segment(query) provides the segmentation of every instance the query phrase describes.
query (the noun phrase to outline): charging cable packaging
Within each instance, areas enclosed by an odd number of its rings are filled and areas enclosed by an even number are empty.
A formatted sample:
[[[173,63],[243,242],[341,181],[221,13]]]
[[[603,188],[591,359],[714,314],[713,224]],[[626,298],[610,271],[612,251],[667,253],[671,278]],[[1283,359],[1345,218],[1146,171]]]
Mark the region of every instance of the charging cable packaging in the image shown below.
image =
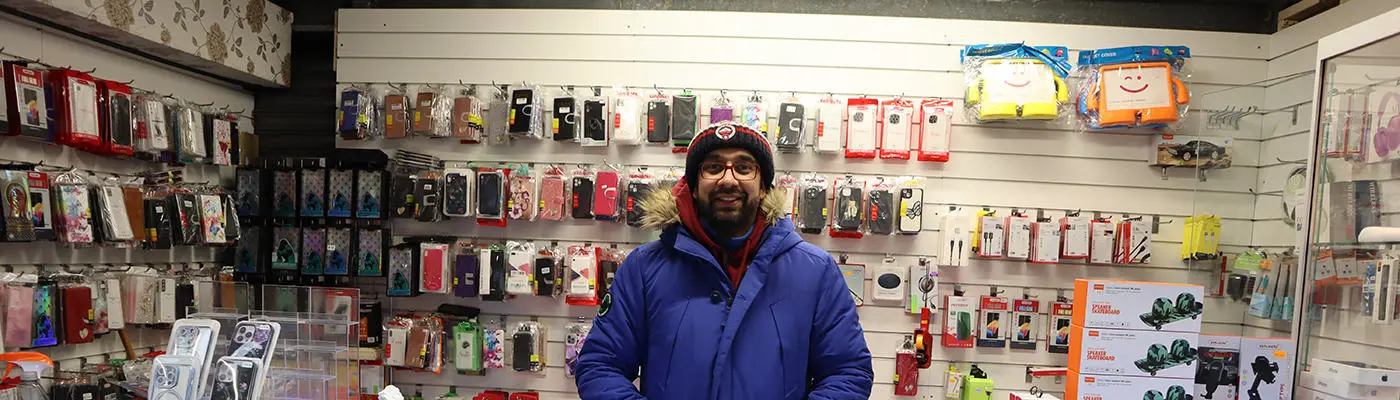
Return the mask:
[[[565,281],[566,303],[571,305],[588,306],[596,306],[598,302],[597,289],[598,281],[598,249],[591,246],[574,245],[567,249],[567,267],[569,272]]]
[[[877,154],[878,140],[878,133],[880,118],[879,100],[870,98],[855,98],[847,100],[846,114],[848,119],[846,126],[845,158],[875,158]]]
[[[1097,264],[1109,264],[1114,262],[1115,249],[1114,245],[1117,231],[1117,225],[1112,222],[1105,219],[1091,221],[1090,226],[1089,249],[1089,262]]]
[[[952,100],[936,99],[926,99],[921,102],[919,107],[918,136],[916,141],[915,158],[920,161],[947,162],[950,156],[950,141],[954,104]]]
[[[1197,397],[1216,399],[1236,399],[1239,392],[1238,379],[1240,369],[1240,352],[1241,338],[1237,336],[1209,335],[1201,335],[1199,339],[1200,343],[1194,392]]]
[[[1031,240],[1030,259],[1031,263],[1050,264],[1055,264],[1059,262],[1061,250],[1062,236],[1062,225],[1058,223],[1052,223],[1050,219],[1046,219],[1032,223],[1031,228]]]
[[[1064,217],[1060,219],[1060,227],[1061,231],[1060,236],[1062,241],[1061,246],[1060,258],[1067,259],[1088,259],[1090,251],[1090,228],[1091,218],[1074,215]]]
[[[615,143],[629,145],[640,144],[644,142],[642,119],[642,97],[638,93],[625,88],[617,88],[610,100],[612,114],[610,120],[613,132],[612,138]]]
[[[1150,223],[1144,221],[1140,219],[1126,219],[1118,223],[1116,239],[1116,246],[1114,262],[1122,264],[1144,264],[1149,262],[1151,256],[1152,236]]]
[[[942,236],[938,259],[941,266],[959,267],[967,265],[972,251],[972,246],[970,242],[975,236],[973,232],[973,217],[956,209],[950,209],[950,211],[942,216],[941,232]]]
[[[806,128],[807,112],[810,108],[795,97],[790,97],[778,105],[778,123],[772,130],[775,146],[779,152],[794,153],[801,152],[806,142]]]
[[[534,278],[533,274],[535,257],[535,245],[529,242],[509,241],[506,246],[507,250],[506,262],[508,267],[505,292],[510,295],[534,295]]]
[[[964,387],[965,374],[957,371],[950,365],[949,369],[947,372],[944,387],[944,394],[943,398],[947,400],[962,400],[962,394]]]
[[[919,315],[925,309],[933,310],[937,308],[940,297],[938,293],[939,275],[938,268],[926,259],[921,259],[918,264],[909,267],[908,290],[908,299],[907,310],[909,314]]]
[[[974,344],[974,339],[978,337],[975,331],[974,322],[977,309],[977,299],[958,295],[950,295],[945,297],[942,345],[946,348],[972,348]]]
[[[893,257],[885,257],[873,273],[873,300],[885,304],[899,304],[908,296],[907,268],[899,265]]]
[[[1007,218],[998,217],[993,214],[984,214],[979,218],[978,229],[978,235],[975,245],[977,248],[977,256],[984,258],[1002,258],[1006,255],[1007,235],[1006,224],[1008,220]]]
[[[1147,128],[1157,131],[1176,129],[1186,117],[1190,96],[1185,81],[1190,74],[1184,70],[1191,51],[1186,46],[1133,46],[1080,52],[1075,74],[1079,86],[1073,91],[1079,94],[1076,106],[1078,116],[1086,128],[1093,131]]]
[[[1183,332],[1200,332],[1202,324],[1200,317],[1203,309],[1204,286],[1170,283],[1076,279],[1075,283],[1073,324],[1089,328],[1101,328]]]
[[[1070,345],[1070,328],[1072,324],[1073,308],[1073,304],[1061,301],[1051,303],[1048,325],[1049,338],[1047,342],[1047,351],[1051,353],[1062,354],[1068,353]]]
[[[1255,400],[1289,400],[1293,391],[1294,367],[1296,354],[1289,353],[1295,348],[1295,343],[1288,338],[1268,338],[1246,337],[1241,339],[1239,385],[1244,392],[1240,397]]]
[[[1031,251],[1032,241],[1032,220],[1024,215],[1014,214],[1006,219],[1006,259],[1023,260],[1029,259]]]
[[[833,182],[833,188],[834,196],[831,209],[835,212],[832,219],[830,233],[831,237],[859,238],[863,237],[864,215],[866,209],[864,205],[866,188],[863,180],[848,175]]]
[[[1010,305],[1009,299],[1003,297],[987,296],[980,296],[981,321],[976,342],[977,347],[1006,348],[1007,336],[1005,326],[1010,324],[1008,320],[1010,316],[1008,312]]]
[[[965,105],[970,113],[978,123],[1007,120],[1054,120],[1067,113],[1069,90],[1066,81],[1070,68],[1067,49],[1063,47],[1034,47],[1019,43],[970,45],[963,48],[960,55],[967,87]]]
[[[1014,329],[1009,334],[1010,347],[1014,349],[1029,350],[1036,350],[1038,341],[1041,337],[1039,330],[1041,326],[1039,322],[1040,301],[1032,299],[1017,299],[1012,301],[1012,312],[1011,317]]]
[[[1174,378],[1188,379],[1186,385],[1190,388],[1196,373],[1197,346],[1198,332],[1167,332],[1088,328],[1076,325],[1071,325],[1071,350],[1069,354],[1069,370],[1083,374]]]
[[[1192,398],[1202,398],[1199,391],[1192,397],[1192,381],[1188,379],[1153,377],[1115,376],[1100,374],[1090,374],[1070,371],[1066,377],[1065,400],[1134,399],[1149,399],[1164,400],[1169,399],[1186,400]],[[1218,399],[1234,399],[1234,397],[1214,397]]]
[[[835,98],[828,97],[819,101],[817,109],[817,124],[815,149],[819,152],[831,153],[840,152],[845,141],[845,118],[846,106]]]
[[[848,288],[848,290],[856,306],[863,306],[865,302],[865,265],[861,264],[848,264],[843,262],[838,265],[839,269]]]
[[[795,212],[797,216],[797,227],[802,233],[813,234],[819,234],[824,230],[829,212],[827,182],[824,176],[812,173],[804,173],[801,178],[798,190],[800,196],[797,200]]]
[[[913,101],[901,98],[881,101],[881,127],[878,141],[878,156],[882,159],[910,159],[910,150],[919,139],[914,133],[915,120],[913,119],[915,110]]]

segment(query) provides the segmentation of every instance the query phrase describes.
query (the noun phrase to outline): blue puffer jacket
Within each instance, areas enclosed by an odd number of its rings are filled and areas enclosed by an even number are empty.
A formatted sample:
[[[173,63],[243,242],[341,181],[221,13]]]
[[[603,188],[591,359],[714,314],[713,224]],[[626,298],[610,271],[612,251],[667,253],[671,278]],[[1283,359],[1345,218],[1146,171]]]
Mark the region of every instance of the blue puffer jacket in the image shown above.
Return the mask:
[[[716,258],[679,223],[679,208],[692,209],[687,200],[679,207],[674,196],[654,195],[644,203],[650,225],[666,225],[660,239],[634,250],[619,269],[576,365],[578,389],[582,400],[643,399],[687,399],[726,400],[749,399],[868,399],[873,384],[871,359],[851,296],[833,258],[820,248],[802,241],[790,220],[778,217],[779,202],[765,201],[764,212],[776,222],[763,231],[763,240],[736,292]],[[632,384],[640,367],[641,390]]]

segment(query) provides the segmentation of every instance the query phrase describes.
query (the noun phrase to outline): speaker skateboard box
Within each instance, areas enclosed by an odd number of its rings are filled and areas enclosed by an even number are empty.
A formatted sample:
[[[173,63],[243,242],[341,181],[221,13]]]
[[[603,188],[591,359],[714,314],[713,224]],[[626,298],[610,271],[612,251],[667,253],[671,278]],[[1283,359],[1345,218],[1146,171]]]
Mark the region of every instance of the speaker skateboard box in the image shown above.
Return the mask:
[[[1188,399],[1189,397],[1173,397],[1167,393],[1193,395],[1196,399],[1201,397],[1192,393],[1193,383],[1190,379],[1115,376],[1107,375],[1083,374],[1071,370],[1066,377],[1065,400],[1101,400],[1122,399],[1126,400],[1147,399]],[[1233,397],[1217,397],[1217,399],[1233,399]]]
[[[1069,369],[1084,374],[1173,378],[1191,379],[1195,377],[1198,348],[1198,333],[1166,332],[1088,328],[1077,325],[1071,325],[1071,349],[1069,355]]]
[[[1075,297],[1072,324],[1089,328],[1102,328],[1186,332],[1198,333],[1201,329],[1201,315],[1203,308],[1204,286],[1168,283],[1076,279],[1075,284]]]

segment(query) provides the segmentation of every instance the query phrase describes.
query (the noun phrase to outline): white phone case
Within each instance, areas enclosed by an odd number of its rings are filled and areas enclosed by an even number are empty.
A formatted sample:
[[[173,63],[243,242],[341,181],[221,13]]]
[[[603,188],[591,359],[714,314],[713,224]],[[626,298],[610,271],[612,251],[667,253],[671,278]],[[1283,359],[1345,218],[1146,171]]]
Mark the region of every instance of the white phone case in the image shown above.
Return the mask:
[[[848,107],[847,138],[846,147],[851,151],[875,151],[877,138],[877,123],[879,119],[879,112],[878,105],[857,105]]]
[[[404,366],[409,328],[404,328],[397,327],[386,330],[386,349],[385,364],[391,366]]]
[[[105,294],[108,307],[108,325],[108,330],[123,329],[125,322],[125,314],[122,299],[122,286],[120,280],[116,279],[107,279],[103,282],[106,288]]]
[[[104,214],[107,215],[106,225],[110,228],[106,233],[110,235],[110,239],[125,241],[134,240],[133,232],[126,210],[123,190],[116,186],[101,186],[99,189],[101,194],[100,199]]]
[[[479,249],[478,254],[479,269],[478,276],[478,295],[485,296],[491,294],[491,278],[492,274],[491,255],[491,250],[487,249]]]
[[[198,382],[201,387],[207,378],[207,366],[212,362],[217,342],[217,337],[221,324],[214,320],[198,318],[187,318],[176,321],[173,325],[167,346],[166,354],[180,356],[191,356],[198,362],[197,366]]]
[[[198,366],[199,361],[190,356],[162,355],[154,358],[151,373],[151,379],[148,387],[149,399],[160,400],[196,400],[200,397],[199,387],[202,382]]]
[[[845,121],[845,104],[821,102],[818,107],[816,150],[823,152],[840,152],[844,143]]]
[[[916,234],[922,230],[924,193],[923,188],[901,188],[899,192],[900,196],[898,213],[899,221],[898,229],[900,233],[907,234]]]

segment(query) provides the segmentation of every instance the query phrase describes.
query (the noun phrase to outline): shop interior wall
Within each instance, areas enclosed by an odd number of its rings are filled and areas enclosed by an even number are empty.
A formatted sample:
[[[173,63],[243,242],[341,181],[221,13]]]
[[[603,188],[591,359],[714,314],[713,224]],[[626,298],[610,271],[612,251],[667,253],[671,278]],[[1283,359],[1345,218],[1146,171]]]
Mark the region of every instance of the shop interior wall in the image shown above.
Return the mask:
[[[1317,40],[1399,6],[1391,1],[1350,1],[1324,13],[1270,36],[1268,74],[1271,81],[1265,89],[1264,109],[1271,111],[1264,116],[1264,129],[1261,150],[1254,241],[1263,248],[1283,249],[1295,245],[1297,237],[1295,231],[1283,222],[1278,196],[1290,171],[1303,165],[1294,162],[1308,158],[1311,148],[1315,89],[1321,83],[1317,81]],[[1342,306],[1322,313],[1322,320],[1311,321],[1310,355],[1347,360],[1363,360],[1374,363],[1385,364],[1400,357],[1400,341],[1394,340],[1400,332],[1396,327],[1371,324],[1356,310],[1359,305],[1359,288],[1351,288],[1344,292]],[[1359,87],[1371,86],[1376,89],[1370,97],[1369,110],[1376,113],[1380,98],[1394,87],[1394,82],[1376,87],[1379,80],[1400,76],[1393,50],[1368,55],[1370,59],[1355,59],[1345,64],[1367,64],[1338,71],[1337,82]],[[1400,191],[1400,178],[1392,171],[1377,171],[1368,177],[1381,181],[1383,225],[1394,226],[1400,213],[1400,203],[1392,201]],[[1290,329],[1291,322],[1282,323],[1246,317],[1246,334],[1269,336]],[[1334,163],[1332,170],[1339,181],[1348,179],[1352,168],[1344,163]],[[1294,108],[1298,110],[1296,121],[1291,114]]]
[[[793,92],[811,102],[830,93],[838,97],[939,97],[962,102],[964,81],[957,54],[963,44],[1032,41],[1036,44],[1062,44],[1076,50],[1142,44],[1182,44],[1192,47],[1191,108],[1184,133],[1235,138],[1234,166],[1197,180],[1195,170],[1169,171],[1167,180],[1146,162],[1152,138],[1142,135],[1083,134],[1066,125],[1043,123],[976,125],[962,115],[954,125],[952,162],[945,164],[884,160],[855,160],[809,152],[777,156],[778,169],[840,175],[922,176],[928,187],[925,210],[944,212],[951,205],[995,208],[1004,214],[1016,208],[1057,218],[1070,210],[1160,217],[1162,224],[1154,239],[1152,263],[1134,266],[1038,265],[1010,261],[974,260],[963,268],[943,268],[942,293],[951,293],[956,282],[971,296],[985,295],[993,285],[1012,298],[1027,293],[1047,302],[1070,291],[1074,278],[1087,277],[1210,284],[1218,263],[1186,264],[1176,259],[1185,217],[1207,213],[1222,216],[1224,252],[1233,254],[1252,246],[1262,127],[1261,115],[1244,117],[1238,129],[1206,129],[1207,110],[1261,105],[1269,59],[1267,35],[1002,22],[845,16],[655,11],[471,10],[341,10],[337,27],[336,76],[338,82],[454,83],[528,82],[547,86],[546,99],[560,94],[568,84],[583,96],[590,86],[630,86],[644,94],[690,87],[710,99],[723,89],[740,102],[756,90],[775,103]],[[393,312],[428,311],[445,302],[472,305],[513,322],[536,319],[550,327],[547,372],[543,376],[502,371],[482,377],[395,372],[393,381],[410,392],[441,393],[453,386],[466,392],[492,388],[538,390],[547,398],[577,398],[562,367],[564,324],[592,315],[592,308],[567,306],[559,299],[529,297],[498,303],[427,295],[389,301]],[[447,160],[682,166],[682,158],[663,147],[645,146],[584,149],[572,144],[525,141],[506,146],[460,145],[420,138],[385,142],[339,142],[339,147],[405,149],[434,154]],[[545,242],[642,243],[655,233],[592,221],[514,222],[507,229],[478,227],[466,222],[425,224],[398,221],[395,235],[438,234],[494,239],[533,239]],[[1062,391],[1062,383],[1048,379],[1026,382],[1025,366],[1063,366],[1066,356],[1047,353],[1040,351],[936,349],[936,365],[921,377],[921,394],[941,390],[943,368],[950,362],[976,363],[991,374],[1003,391],[1039,387],[1053,393]],[[874,268],[887,253],[908,266],[920,256],[932,257],[938,237],[936,217],[926,217],[925,232],[916,236],[852,240],[806,235],[805,240]],[[875,360],[875,399],[890,396],[895,344],[917,325],[917,319],[897,307],[868,304],[859,310]],[[1209,297],[1204,318],[1206,333],[1241,335],[1245,304]]]
[[[239,87],[190,73],[65,34],[8,15],[0,14],[0,45],[7,54],[83,70],[95,68],[94,76],[119,81],[135,80],[132,86],[197,102],[229,106],[233,110],[251,110],[254,102],[253,95]],[[217,254],[211,250],[189,248],[166,250],[116,249],[112,248],[68,249],[51,242],[37,243],[0,243],[0,266],[13,266],[14,272],[34,272],[41,264],[51,271],[61,264],[108,264],[117,265],[175,264],[176,268],[192,268],[216,260]],[[10,138],[0,138],[0,163],[21,162],[96,171],[100,173],[130,175],[162,167],[151,162],[97,156],[64,146],[48,145]],[[62,370],[77,370],[84,359],[92,363],[101,362],[106,355],[115,358],[125,357],[120,339],[114,333],[100,337],[93,343],[52,347],[40,350],[53,358]],[[127,330],[139,354],[150,351],[153,346],[162,348],[168,335],[168,330],[136,328]],[[225,182],[233,170],[222,171],[219,167],[203,165],[184,166],[186,182],[213,181]],[[241,120],[240,130],[252,130],[251,121]]]

